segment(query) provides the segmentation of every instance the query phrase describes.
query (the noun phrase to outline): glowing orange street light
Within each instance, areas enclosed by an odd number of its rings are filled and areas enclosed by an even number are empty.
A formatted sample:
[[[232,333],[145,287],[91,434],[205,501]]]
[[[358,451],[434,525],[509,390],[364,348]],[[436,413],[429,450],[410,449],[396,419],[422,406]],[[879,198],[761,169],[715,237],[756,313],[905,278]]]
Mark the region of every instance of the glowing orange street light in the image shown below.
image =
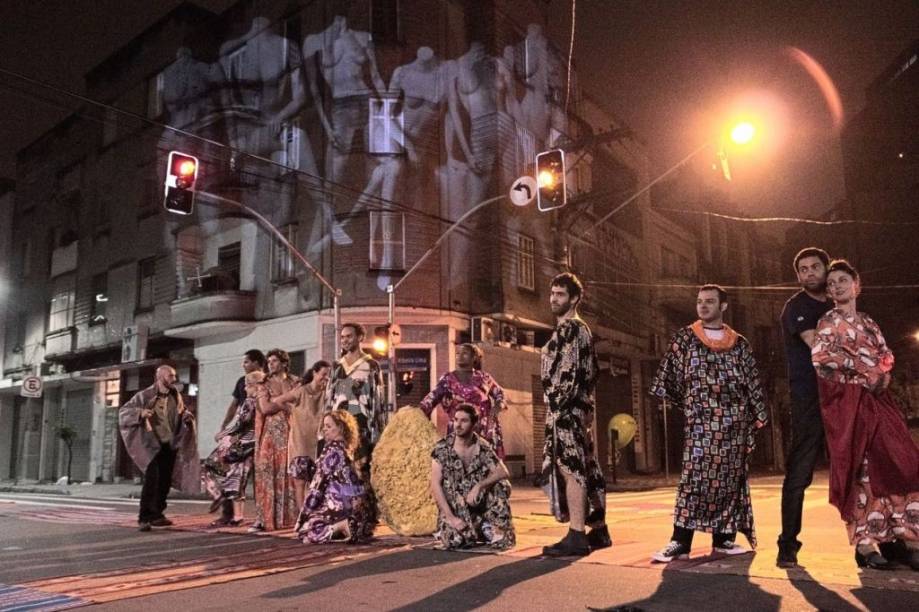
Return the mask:
[[[745,145],[750,143],[756,135],[756,128],[752,123],[744,121],[745,122],[738,123],[732,130],[730,135],[733,142],[739,145]]]
[[[918,342],[919,342],[919,331],[917,331],[913,334],[913,338]]]
[[[553,187],[556,181],[556,177],[554,173],[548,170],[542,170],[538,175],[538,186],[541,188],[549,188]]]

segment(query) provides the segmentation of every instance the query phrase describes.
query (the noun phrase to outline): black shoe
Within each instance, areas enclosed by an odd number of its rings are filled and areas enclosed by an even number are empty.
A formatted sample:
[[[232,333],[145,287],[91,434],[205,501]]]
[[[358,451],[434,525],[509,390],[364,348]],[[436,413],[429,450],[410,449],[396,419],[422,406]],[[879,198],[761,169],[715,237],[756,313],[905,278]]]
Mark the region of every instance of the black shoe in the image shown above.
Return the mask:
[[[592,551],[613,546],[607,525],[602,527],[591,529],[587,534],[588,545]]]
[[[893,570],[893,564],[891,563],[883,556],[879,552],[873,551],[866,555],[862,555],[857,549],[854,556],[858,567],[880,570]]]
[[[798,546],[782,544],[780,543],[776,561],[776,566],[783,569],[791,569],[798,566],[797,555]]]
[[[151,526],[158,527],[165,527],[172,526],[174,523],[169,519],[163,516],[149,522]]]
[[[908,555],[905,559],[905,563],[914,571],[919,571],[919,550],[914,549],[909,551]]]
[[[651,558],[651,563],[668,563],[674,560],[682,560],[689,559],[690,553],[690,547],[684,543],[679,542],[675,540],[671,540],[663,549],[654,553]]]
[[[587,536],[584,532],[569,529],[568,534],[560,541],[550,546],[543,547],[542,555],[550,557],[585,556],[589,555],[591,551]]]
[[[138,523],[138,531],[143,532],[150,532],[151,530],[151,523],[149,522],[143,521]]]

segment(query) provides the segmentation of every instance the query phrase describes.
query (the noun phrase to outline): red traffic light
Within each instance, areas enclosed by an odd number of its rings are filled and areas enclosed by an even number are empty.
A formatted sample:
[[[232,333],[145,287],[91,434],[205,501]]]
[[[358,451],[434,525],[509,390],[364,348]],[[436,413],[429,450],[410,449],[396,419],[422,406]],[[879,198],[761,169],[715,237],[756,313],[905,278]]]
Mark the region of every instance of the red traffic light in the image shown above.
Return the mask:
[[[165,185],[164,206],[168,211],[179,214],[190,215],[193,211],[195,196],[195,185],[197,178],[199,162],[196,157],[176,151],[170,151],[168,159]]]

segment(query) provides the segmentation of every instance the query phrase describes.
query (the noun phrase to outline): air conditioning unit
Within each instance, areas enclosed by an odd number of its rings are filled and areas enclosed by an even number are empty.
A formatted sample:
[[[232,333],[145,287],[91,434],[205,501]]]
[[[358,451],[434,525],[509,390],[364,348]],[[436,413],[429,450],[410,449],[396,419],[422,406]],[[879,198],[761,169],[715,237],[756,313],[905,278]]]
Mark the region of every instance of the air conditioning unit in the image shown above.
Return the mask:
[[[126,326],[123,331],[122,354],[122,363],[141,361],[146,358],[148,327],[143,325]]]
[[[511,323],[502,322],[500,327],[501,335],[500,340],[501,342],[516,346],[518,343],[517,327]]]
[[[472,317],[471,322],[471,334],[473,343],[494,343],[497,339],[496,321],[487,317]]]

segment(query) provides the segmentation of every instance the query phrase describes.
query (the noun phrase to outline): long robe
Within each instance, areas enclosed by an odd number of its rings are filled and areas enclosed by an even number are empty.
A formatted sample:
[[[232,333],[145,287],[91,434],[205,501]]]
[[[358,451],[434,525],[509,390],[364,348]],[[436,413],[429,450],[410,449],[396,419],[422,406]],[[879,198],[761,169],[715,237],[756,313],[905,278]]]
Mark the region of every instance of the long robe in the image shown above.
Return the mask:
[[[141,410],[153,404],[157,395],[156,384],[138,392],[125,404],[119,410],[119,429],[129,455],[140,470],[145,473],[150,463],[163,447],[154,432],[148,430],[145,422],[140,416]],[[197,446],[197,438],[193,420],[188,424],[183,417],[186,410],[181,394],[173,389],[171,393],[176,403],[177,410],[173,423],[173,437],[171,445],[177,452],[172,474],[172,487],[187,493],[200,493],[200,464]]]
[[[255,424],[257,445],[254,459],[256,521],[267,530],[275,530],[289,527],[293,522],[296,511],[293,486],[288,475],[289,462],[288,449],[290,427],[288,415],[283,410],[267,416],[257,410]],[[270,399],[278,396],[292,389],[296,383],[295,379],[288,377],[269,377],[260,393],[268,393]]]
[[[245,490],[252,467],[255,444],[254,424],[257,400],[253,397],[247,397],[237,408],[232,420],[218,435],[218,444],[204,462],[202,477],[202,484],[206,492],[214,499],[240,500],[245,499]]]
[[[463,383],[455,372],[449,372],[441,377],[434,389],[418,405],[429,417],[436,406],[440,405],[448,418],[448,436],[453,430],[452,419],[457,407],[465,403],[473,405],[479,417],[475,429],[475,433],[487,440],[502,460],[505,455],[502,432],[498,416],[499,405],[504,402],[504,391],[491,375],[481,370],[472,370],[468,383]]]
[[[754,446],[754,432],[767,422],[766,405],[754,356],[747,340],[725,325],[725,341],[714,342],[705,337],[699,321],[676,332],[651,384],[650,393],[682,409],[685,417],[682,473],[675,504],[674,525],[688,529],[717,533],[743,533],[755,548],[756,543],[751,500],[747,477],[749,456]]]

